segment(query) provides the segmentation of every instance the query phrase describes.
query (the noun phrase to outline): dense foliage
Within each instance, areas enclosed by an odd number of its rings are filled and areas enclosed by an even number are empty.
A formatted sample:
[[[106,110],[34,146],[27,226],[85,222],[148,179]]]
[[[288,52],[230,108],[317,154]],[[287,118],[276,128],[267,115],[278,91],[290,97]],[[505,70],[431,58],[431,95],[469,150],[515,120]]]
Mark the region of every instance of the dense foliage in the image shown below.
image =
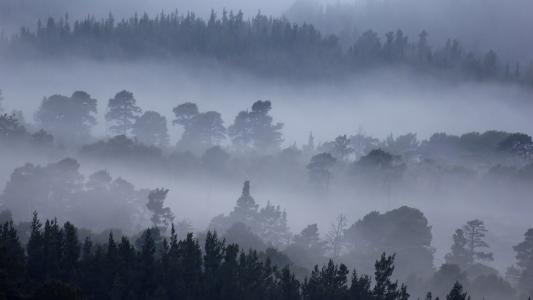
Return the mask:
[[[47,220],[43,225],[35,214],[31,223],[30,236],[26,245],[22,245],[12,222],[6,222],[0,228],[0,298],[5,299],[244,299],[337,299],[402,300],[410,298],[405,287],[390,279],[394,269],[394,256],[383,255],[375,264],[374,282],[367,276],[360,276],[354,271],[350,282],[349,271],[344,264],[336,265],[331,261],[322,268],[315,267],[309,278],[301,282],[291,273],[289,265],[279,267],[272,264],[270,258],[261,259],[256,251],[240,249],[237,244],[228,244],[218,238],[216,233],[207,232],[203,248],[191,233],[179,240],[173,228],[168,238],[161,238],[156,228],[144,231],[134,245],[126,236],[116,240],[112,233],[105,244],[94,244],[89,237],[80,242],[77,228],[68,222],[62,226],[55,220]]]
[[[456,40],[448,40],[443,47],[437,48],[429,44],[427,31],[423,31],[415,38],[410,39],[400,30],[388,32],[383,37],[371,30],[366,31],[356,38],[349,47],[343,47],[335,35],[324,35],[310,24],[295,24],[284,18],[268,17],[259,13],[247,20],[241,12],[223,12],[220,17],[213,11],[207,21],[192,14],[162,13],[152,18],[146,14],[117,21],[112,15],[101,20],[91,17],[70,23],[68,17],[59,19],[49,18],[44,24],[39,20],[36,30],[22,28],[20,33],[4,43],[7,52],[17,56],[58,57],[79,56],[103,59],[110,58],[135,59],[142,58],[196,58],[209,61],[216,61],[249,70],[259,74],[307,78],[344,75],[377,66],[406,65],[416,69],[430,71],[436,74],[444,73],[482,80],[502,80],[533,85],[533,64],[525,67],[516,62],[510,64],[500,60],[494,50],[481,53],[468,51]]]

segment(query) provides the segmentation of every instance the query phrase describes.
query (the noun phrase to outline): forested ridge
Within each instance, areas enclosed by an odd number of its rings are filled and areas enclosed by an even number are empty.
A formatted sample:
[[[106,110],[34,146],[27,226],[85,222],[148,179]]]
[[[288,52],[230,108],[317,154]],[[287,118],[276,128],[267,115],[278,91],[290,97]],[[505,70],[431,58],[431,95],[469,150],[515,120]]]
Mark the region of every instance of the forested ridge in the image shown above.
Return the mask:
[[[464,48],[458,40],[451,38],[440,47],[433,46],[428,42],[429,33],[422,29],[417,37],[409,37],[399,29],[383,34],[368,30],[353,39],[353,44],[348,47],[341,46],[338,37],[332,34],[324,35],[310,24],[295,24],[285,18],[269,17],[260,13],[247,19],[242,12],[223,11],[219,16],[214,11],[206,21],[192,13],[182,14],[177,12],[163,13],[156,16],[136,15],[128,19],[117,20],[111,15],[101,20],[90,16],[83,20],[70,21],[68,16],[58,19],[51,18],[38,22],[36,28],[25,27],[16,35],[3,38],[3,50],[13,57],[55,58],[82,57],[101,59],[123,59],[127,60],[147,58],[163,59],[180,58],[219,62],[264,75],[288,76],[295,78],[311,78],[338,77],[381,66],[405,66],[421,71],[453,78],[457,76],[477,80],[509,81],[529,85],[533,84],[533,63],[521,63],[501,58],[492,50],[474,52]]]

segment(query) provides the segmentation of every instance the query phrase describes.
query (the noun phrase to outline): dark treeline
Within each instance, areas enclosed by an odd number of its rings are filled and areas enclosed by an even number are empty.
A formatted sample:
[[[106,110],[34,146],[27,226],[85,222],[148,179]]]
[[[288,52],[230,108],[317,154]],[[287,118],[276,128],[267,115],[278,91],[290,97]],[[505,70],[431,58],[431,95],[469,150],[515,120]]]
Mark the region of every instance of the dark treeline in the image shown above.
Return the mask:
[[[116,58],[127,59],[150,58],[187,58],[194,57],[206,60],[213,60],[266,75],[284,75],[298,77],[324,77],[344,75],[377,66],[406,65],[416,69],[429,71],[482,80],[500,80],[517,82],[533,85],[533,63],[526,66],[500,59],[494,51],[475,53],[463,48],[458,40],[448,40],[443,47],[432,47],[428,41],[428,33],[424,30],[415,38],[406,36],[401,30],[388,32],[383,36],[371,30],[364,32],[348,47],[343,47],[335,35],[325,35],[309,24],[295,24],[284,18],[269,17],[259,14],[247,20],[241,11],[237,13],[224,11],[220,17],[214,11],[207,21],[190,13],[183,15],[176,12],[150,17],[146,14],[117,21],[112,15],[102,20],[91,17],[71,23],[67,17],[59,19],[50,18],[44,22],[39,21],[35,30],[24,28],[16,35],[4,41],[5,51],[16,56],[61,57],[78,56],[96,58]]]
[[[342,216],[323,240],[319,235],[317,225],[311,224],[292,237],[285,236],[288,229],[279,230],[274,219],[282,220],[286,217],[259,210],[249,191],[249,184],[245,183],[242,194],[229,217],[216,217],[209,228],[224,230],[220,225],[221,218],[225,218],[226,224],[234,224],[219,238],[215,230],[199,233],[196,239],[187,229],[174,227],[174,215],[163,203],[168,190],[156,189],[149,192],[147,208],[152,212],[152,228],[124,236],[121,231],[109,230],[96,234],[86,229],[78,229],[68,222],[61,226],[56,219],[46,221],[43,226],[34,212],[32,222],[24,222],[14,225],[9,211],[0,212],[0,220],[4,225],[0,227],[0,295],[5,299],[282,299],[331,299],[392,300],[409,299],[406,285],[398,285],[397,278],[406,278],[414,293],[419,296],[429,290],[442,297],[453,287],[446,299],[467,299],[466,292],[462,292],[462,285],[478,299],[523,299],[530,293],[533,241],[533,228],[526,232],[524,241],[514,246],[517,264],[508,270],[505,279],[484,263],[494,260],[486,240],[487,230],[482,220],[471,220],[455,232],[451,249],[445,258],[445,264],[434,270],[432,264],[431,231],[424,216],[419,210],[404,207],[382,214],[373,212],[348,227]],[[290,240],[288,246],[279,245],[266,247],[261,238],[270,238]],[[331,259],[357,266],[364,273],[374,271],[374,280],[354,270],[351,274],[344,263],[335,264]],[[386,256],[379,251],[398,252],[393,256]],[[396,262],[402,274],[393,274]],[[371,264],[373,257],[379,257],[375,264]],[[426,267],[419,264],[423,259],[427,262]],[[428,292],[426,299],[433,299]],[[314,264],[324,264],[321,268]]]
[[[0,295],[2,299],[221,299],[347,299],[370,300],[409,300],[407,288],[391,278],[394,271],[394,256],[383,255],[375,263],[374,278],[352,272],[343,264],[338,265],[331,261],[320,269],[317,265],[309,277],[300,282],[291,271],[289,265],[278,266],[267,256],[252,250],[247,251],[234,244],[227,244],[214,233],[207,232],[203,245],[189,233],[180,241],[173,228],[167,239],[157,235],[157,228],[146,230],[140,234],[134,244],[125,236],[117,239],[110,233],[106,243],[93,243],[89,237],[81,241],[76,227],[67,221],[62,227],[56,220],[47,220],[43,225],[35,214],[29,230],[29,239],[25,245],[21,244],[13,222],[6,222],[0,228]],[[462,300],[468,297],[457,282],[445,298],[449,300]],[[425,299],[432,299],[430,292]]]

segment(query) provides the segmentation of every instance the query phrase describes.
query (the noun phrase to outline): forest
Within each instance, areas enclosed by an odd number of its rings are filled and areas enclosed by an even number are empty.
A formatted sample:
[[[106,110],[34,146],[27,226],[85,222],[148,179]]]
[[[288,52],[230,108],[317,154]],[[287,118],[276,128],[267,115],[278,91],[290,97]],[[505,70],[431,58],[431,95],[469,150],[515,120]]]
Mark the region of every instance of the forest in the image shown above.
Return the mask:
[[[43,21],[39,20],[35,29],[23,27],[18,34],[4,37],[0,42],[1,50],[11,59],[59,59],[85,57],[101,60],[134,60],[150,58],[158,60],[193,59],[224,64],[247,70],[259,75],[282,77],[301,80],[307,78],[322,79],[343,77],[348,74],[383,66],[401,66],[447,78],[459,77],[472,80],[504,81],[533,86],[533,62],[510,61],[499,57],[495,51],[488,49],[484,51],[469,51],[456,39],[448,38],[441,47],[432,46],[427,39],[430,33],[422,29],[416,37],[409,37],[399,28],[381,35],[373,30],[363,31],[349,46],[343,46],[336,34],[323,34],[311,24],[295,24],[284,18],[269,17],[260,13],[247,19],[242,12],[224,11],[218,16],[214,10],[206,21],[190,12],[185,14],[177,12],[163,13],[151,18],[147,13],[119,20],[110,14],[107,18],[98,19],[92,16],[71,23],[67,15],[59,19],[49,18]]]
[[[186,286],[187,299],[213,298],[354,299],[409,299],[409,294],[444,298],[453,287],[459,295],[448,299],[465,299],[463,288],[477,298],[497,295],[494,299],[508,299],[529,293],[532,263],[529,252],[533,250],[533,229],[526,231],[524,240],[513,247],[517,261],[504,274],[484,263],[495,261],[486,238],[488,230],[482,220],[472,219],[448,234],[452,244],[441,267],[435,267],[431,225],[421,210],[406,205],[381,213],[374,210],[350,225],[345,215],[339,214],[322,233],[316,223],[307,225],[300,233],[291,232],[288,212],[278,203],[268,202],[263,206],[253,199],[250,182],[246,181],[232,211],[214,216],[205,230],[193,227],[186,217],[179,218],[166,203],[169,190],[165,187],[139,188],[121,177],[113,178],[108,168],[114,165],[130,174],[148,172],[162,176],[205,178],[214,181],[229,181],[247,176],[260,183],[294,184],[313,193],[321,201],[331,201],[328,195],[351,186],[358,196],[391,201],[399,195],[411,195],[416,187],[422,195],[473,186],[472,191],[531,193],[533,141],[528,134],[495,131],[465,133],[459,136],[437,133],[422,142],[412,133],[380,140],[364,134],[340,135],[331,141],[315,143],[312,133],[305,145],[283,147],[283,123],[273,120],[271,101],[259,100],[237,114],[233,123],[226,128],[218,111],[202,111],[194,102],[178,104],[172,111],[175,117],[171,124],[183,131],[176,145],[170,145],[166,118],[158,112],[142,110],[137,104],[134,94],[126,90],[116,93],[107,103],[105,118],[111,137],[101,139],[90,134],[96,124],[98,101],[85,92],[76,90],[71,96],[55,95],[44,97],[30,124],[21,113],[4,113],[0,118],[1,151],[8,157],[16,153],[31,157],[41,156],[53,161],[44,165],[27,163],[13,170],[0,197],[3,206],[5,268],[17,269],[21,277],[9,283],[9,291],[28,298],[26,286],[35,293],[63,293],[91,298],[132,298],[121,287],[133,285],[142,290],[129,292],[141,298],[178,298],[185,294],[168,286]],[[215,272],[235,272],[237,285],[225,288],[227,276]],[[115,252],[127,256],[111,259],[137,262],[111,265],[105,261]],[[85,177],[81,163],[104,167]],[[35,242],[44,252],[55,251],[40,258],[31,258]],[[212,271],[207,271],[208,255],[216,255]],[[31,263],[47,265],[38,272]],[[47,218],[43,229],[37,214]],[[12,265],[11,254],[19,258],[19,263]],[[175,277],[173,269],[189,274]],[[207,247],[215,247],[219,252],[209,254]],[[50,280],[39,288],[39,278]],[[367,275],[375,270],[374,282]],[[398,285],[397,280],[402,280],[407,286]],[[98,284],[98,278],[109,278]],[[62,227],[57,218],[66,222]]]
[[[533,296],[533,183],[533,63],[528,51],[533,44],[526,33],[533,23],[521,14],[533,5],[484,0],[452,0],[355,1],[303,0],[296,1],[226,0],[192,3],[188,0],[97,0],[93,2],[57,0],[0,0],[0,299],[195,299],[528,300]]]

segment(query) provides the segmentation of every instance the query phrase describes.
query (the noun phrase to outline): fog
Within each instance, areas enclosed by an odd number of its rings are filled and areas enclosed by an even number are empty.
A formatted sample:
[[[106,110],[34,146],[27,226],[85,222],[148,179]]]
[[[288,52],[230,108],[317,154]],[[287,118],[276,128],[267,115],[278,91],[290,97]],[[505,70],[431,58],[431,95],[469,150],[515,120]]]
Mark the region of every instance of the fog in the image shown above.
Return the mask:
[[[533,9],[533,1],[529,0],[506,1],[496,0],[394,0],[390,1],[382,0],[375,1],[369,0],[341,1],[330,4],[304,0],[296,2],[286,14],[290,19],[301,22],[311,22],[327,32],[338,33],[343,31],[347,34],[359,34],[370,29],[383,33],[400,29],[414,36],[425,30],[429,33],[430,39],[436,43],[441,43],[448,39],[458,39],[472,51],[483,51],[487,49],[492,49],[500,53],[507,59],[520,61],[527,63],[533,59],[529,50],[533,45],[533,38],[529,33],[533,25],[530,14]]]
[[[459,134],[475,131],[481,132],[494,129],[512,132],[533,133],[533,124],[529,121],[532,109],[531,94],[528,89],[506,84],[443,81],[429,76],[420,75],[401,68],[383,68],[335,82],[292,83],[284,79],[263,78],[238,70],[202,62],[166,64],[148,61],[127,63],[113,62],[69,61],[47,63],[33,62],[12,64],[5,62],[0,72],[0,81],[4,85],[3,92],[8,110],[23,110],[27,119],[31,120],[43,97],[59,94],[70,94],[77,89],[86,91],[99,101],[100,126],[96,127],[94,134],[98,136],[106,136],[103,116],[107,100],[121,89],[133,91],[142,109],[159,111],[170,120],[172,116],[172,108],[181,103],[189,101],[197,103],[202,110],[215,110],[221,113],[226,125],[231,124],[238,112],[260,99],[271,100],[274,104],[273,114],[276,120],[284,123],[284,145],[289,146],[295,143],[300,146],[307,142],[308,134],[312,132],[318,142],[325,142],[340,134],[354,134],[360,132],[383,139],[390,134],[397,135],[415,132],[422,140],[437,132]],[[169,129],[174,144],[181,134],[180,128]]]
[[[103,116],[106,102],[118,91],[124,89],[132,91],[143,109],[159,111],[171,120],[173,107],[185,101],[195,102],[203,110],[215,110],[221,113],[226,125],[231,124],[235,116],[257,99],[269,99],[275,104],[272,113],[275,120],[285,124],[283,131],[285,146],[304,145],[311,132],[319,144],[334,139],[337,135],[362,133],[384,139],[391,133],[395,136],[413,132],[422,140],[438,132],[453,134],[496,129],[511,132],[533,133],[533,125],[530,120],[532,108],[531,91],[517,86],[467,82],[449,82],[422,76],[400,69],[380,69],[337,82],[313,83],[293,83],[282,80],[259,78],[241,71],[198,63],[180,63],[164,65],[153,62],[120,63],[112,62],[69,61],[48,63],[5,64],[0,74],[7,111],[22,109],[30,122],[43,97],[58,93],[69,94],[76,90],[87,91],[99,101],[99,124],[92,133],[100,137],[108,136]],[[528,209],[519,209],[501,202],[499,196],[494,198],[494,206],[480,205],[488,195],[479,195],[478,186],[470,196],[459,193],[443,196],[447,205],[434,205],[440,201],[425,193],[397,196],[393,199],[355,197],[342,189],[323,200],[308,200],[315,197],[291,186],[281,186],[264,180],[254,184],[254,195],[261,204],[271,200],[287,209],[291,228],[296,232],[312,222],[319,222],[325,229],[341,211],[353,222],[373,210],[386,211],[402,205],[408,205],[419,208],[425,213],[433,227],[433,245],[438,249],[436,264],[440,263],[450,244],[449,232],[469,219],[478,218],[486,221],[494,236],[493,247],[508,240],[518,239],[528,224]],[[168,203],[178,216],[190,220],[196,229],[206,227],[211,218],[230,209],[239,193],[241,181],[252,178],[246,175],[221,183],[208,179],[167,178],[119,168],[114,172],[114,167],[102,163],[98,167],[107,169],[141,187],[165,186],[170,189]],[[504,270],[512,260],[512,251],[506,248],[497,257],[497,266]],[[15,165],[11,159],[1,178],[6,179],[12,169],[26,160],[39,162],[38,159],[18,159]],[[171,144],[176,143],[182,133],[181,129],[170,126]],[[99,168],[89,167],[84,174],[89,174]],[[334,200],[335,205],[323,205]]]
[[[309,276],[314,265],[324,265],[329,259],[370,275],[381,252],[397,253],[395,278],[406,283],[413,299],[424,297],[427,290],[444,299],[456,280],[476,299],[526,299],[530,294],[530,262],[518,254],[532,228],[533,134],[533,67],[504,67],[507,60],[529,61],[533,42],[527,33],[533,25],[526,15],[533,2],[421,0],[368,2],[308,1],[291,5],[285,1],[121,1],[57,1],[49,2],[0,0],[3,20],[0,24],[6,33],[47,16],[62,16],[64,10],[72,21],[90,14],[103,17],[109,12],[126,19],[136,12],[193,11],[208,18],[210,9],[244,10],[247,17],[259,11],[300,23],[311,22],[321,31],[363,43],[342,50],[324,36],[294,25],[285,26],[295,40],[311,40],[300,49],[280,38],[282,46],[263,49],[260,33],[245,41],[258,44],[232,55],[223,52],[242,42],[230,34],[219,38],[213,28],[239,28],[232,19],[206,26],[200,45],[229,38],[229,42],[188,52],[180,48],[135,47],[138,38],[108,31],[109,35],[85,37],[82,29],[63,40],[45,31],[7,40],[0,51],[0,215],[2,222],[12,218],[24,247],[30,247],[36,236],[27,223],[37,211],[41,220],[57,218],[61,224],[68,221],[79,227],[79,238],[91,238],[108,250],[113,236],[102,238],[112,230],[131,239],[138,253],[145,253],[150,230],[154,230],[154,256],[158,261],[166,252],[162,236],[172,241],[175,223],[180,240],[189,232],[202,244],[209,230],[216,230],[227,242],[258,250],[263,260],[270,246],[280,253],[300,281]],[[369,48],[374,57],[363,51],[372,41],[357,38],[368,28],[380,33],[401,28],[411,35],[410,43],[396,32],[394,46]],[[448,58],[451,45],[444,46],[446,39],[458,37],[463,44],[458,58]],[[422,29],[430,31],[431,47],[413,40]],[[86,54],[110,43],[111,34],[125,39],[93,56]],[[494,279],[499,285],[492,291],[482,289],[492,285]],[[472,232],[471,250],[468,240],[461,236]],[[331,21],[340,14],[347,18],[340,22]],[[489,49],[498,51],[498,60],[493,57]],[[78,53],[75,43],[87,48]],[[43,233],[55,226],[46,223]],[[311,66],[305,64],[315,60],[324,60]],[[143,31],[135,24],[128,29]],[[64,280],[76,287],[80,282]],[[93,293],[84,286],[81,293]]]

